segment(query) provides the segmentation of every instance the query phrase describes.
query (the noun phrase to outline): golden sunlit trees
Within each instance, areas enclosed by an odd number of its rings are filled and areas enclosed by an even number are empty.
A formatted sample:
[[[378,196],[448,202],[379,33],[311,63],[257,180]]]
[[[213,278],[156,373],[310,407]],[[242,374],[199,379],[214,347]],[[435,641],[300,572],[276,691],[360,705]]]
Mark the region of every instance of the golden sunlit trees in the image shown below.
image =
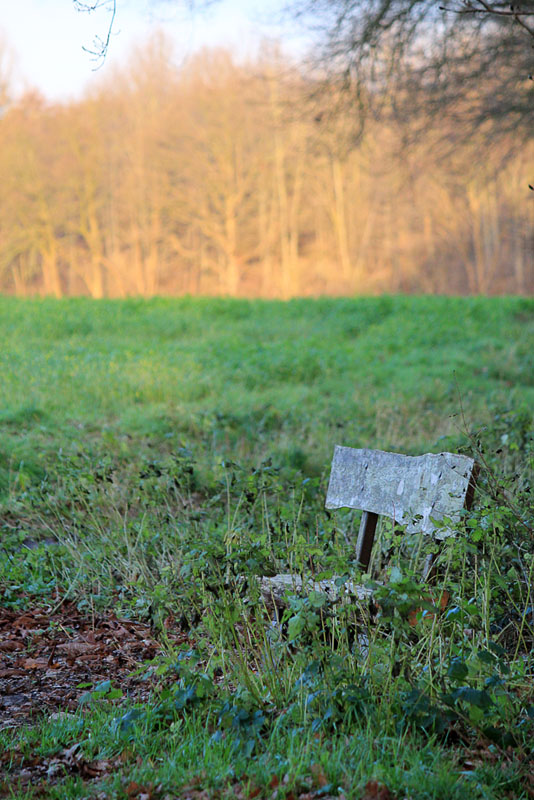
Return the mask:
[[[257,106],[262,100],[254,91],[253,82],[246,69],[239,69],[233,62],[229,53],[224,51],[203,52],[196,57],[183,86],[184,116],[182,162],[179,166],[186,197],[181,209],[183,230],[188,231],[188,238],[200,244],[203,262],[196,267],[202,270],[201,281],[212,285],[221,294],[235,295],[240,293],[242,283],[250,266],[258,258],[258,243],[252,224],[258,213],[257,185],[262,148],[262,134]]]
[[[136,52],[129,63],[80,100],[52,105],[32,93],[9,105],[0,121],[0,286],[3,291],[57,295],[85,293],[94,297],[191,293],[283,297],[305,294],[393,291],[476,293],[533,292],[532,202],[520,179],[532,157],[530,143],[513,149],[514,141],[502,137],[488,150],[479,132],[450,148],[456,130],[445,116],[439,128],[425,123],[424,109],[415,104],[412,114],[368,121],[362,135],[355,107],[335,83],[328,87],[329,97],[294,64],[287,63],[276,49],[264,50],[255,60],[239,64],[228,51],[206,51],[177,67],[169,44],[159,34]]]
[[[12,283],[18,292],[26,293],[37,285],[47,294],[61,296],[63,292],[60,271],[60,242],[63,234],[64,218],[61,213],[60,189],[55,170],[58,163],[58,152],[54,126],[54,117],[39,95],[31,93],[24,96],[16,107],[12,108],[0,122],[2,190],[0,204],[0,224],[2,231],[2,248],[0,252],[0,262],[5,283]],[[49,157],[45,160],[44,151]]]

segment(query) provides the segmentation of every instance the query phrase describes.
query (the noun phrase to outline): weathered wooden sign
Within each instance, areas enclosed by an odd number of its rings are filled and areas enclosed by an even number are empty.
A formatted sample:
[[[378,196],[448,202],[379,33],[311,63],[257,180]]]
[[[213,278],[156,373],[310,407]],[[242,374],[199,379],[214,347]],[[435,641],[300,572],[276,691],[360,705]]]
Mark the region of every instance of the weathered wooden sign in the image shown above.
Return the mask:
[[[408,532],[419,531],[429,534],[436,531],[437,537],[447,535],[448,531],[438,524],[444,516],[455,520],[464,506],[469,504],[469,495],[474,464],[474,460],[466,456],[448,453],[430,454],[414,457],[384,451],[335,446],[326,504],[326,508],[333,509],[348,507],[386,516],[405,526]]]

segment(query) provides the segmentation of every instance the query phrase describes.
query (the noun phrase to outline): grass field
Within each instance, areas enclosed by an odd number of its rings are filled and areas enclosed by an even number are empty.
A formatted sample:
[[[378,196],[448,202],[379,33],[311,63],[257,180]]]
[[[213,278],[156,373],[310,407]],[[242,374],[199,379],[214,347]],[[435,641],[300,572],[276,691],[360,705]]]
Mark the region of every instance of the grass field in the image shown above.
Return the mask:
[[[2,607],[26,613],[39,606],[55,614],[72,602],[90,621],[110,613],[146,624],[162,650],[142,674],[150,693],[129,696],[115,674],[110,685],[84,680],[85,699],[69,717],[51,719],[48,713],[0,730],[0,768],[4,794],[15,797],[229,797],[465,798],[532,797],[531,580],[534,561],[533,514],[529,494],[533,468],[534,352],[534,300],[513,298],[382,297],[271,302],[204,299],[105,301],[0,299],[0,506]],[[381,547],[397,560],[396,580],[366,654],[359,653],[350,630],[360,611],[352,607],[331,618],[317,597],[293,598],[283,633],[263,620],[254,591],[243,591],[240,577],[312,569],[324,575],[358,573],[349,540],[358,519],[355,513],[326,514],[323,505],[334,444],[418,453],[447,450],[475,453],[486,465],[477,507],[442,557],[451,604],[447,613],[413,630],[405,619],[422,598],[409,558],[385,528]],[[63,754],[76,743],[87,764],[108,765],[87,775]],[[43,774],[41,765],[55,760],[62,769]],[[180,630],[189,638],[180,645],[170,633]],[[6,650],[9,668],[20,654]]]

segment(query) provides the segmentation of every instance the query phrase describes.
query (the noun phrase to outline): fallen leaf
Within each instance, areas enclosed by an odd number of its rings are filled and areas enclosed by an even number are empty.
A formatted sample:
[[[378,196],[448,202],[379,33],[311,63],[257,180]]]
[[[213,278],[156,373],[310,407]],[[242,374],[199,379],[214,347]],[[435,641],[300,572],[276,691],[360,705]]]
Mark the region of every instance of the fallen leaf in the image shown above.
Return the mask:
[[[46,773],[48,780],[60,775],[65,775],[65,765],[60,760],[54,759],[49,764]]]
[[[24,645],[21,641],[15,640],[10,639],[0,643],[0,651],[5,652],[12,652],[16,650],[24,649]]]
[[[22,663],[22,667],[26,670],[43,669],[48,669],[48,659],[42,659],[26,658]]]
[[[77,755],[81,747],[81,743],[77,742],[69,748],[62,751],[62,757],[68,762],[73,762],[77,761],[80,757],[80,755]]]
[[[85,642],[68,642],[63,644],[59,645],[57,649],[69,656],[85,655],[86,654],[95,652],[95,650],[99,649],[99,645]]]
[[[325,775],[322,765],[315,763],[311,765],[311,772],[315,782],[321,789],[328,784],[328,780]]]
[[[97,777],[103,773],[110,772],[112,764],[107,760],[101,760],[95,762],[87,763],[83,764],[81,771],[82,777],[93,778]]]
[[[361,800],[395,800],[394,796],[386,786],[376,781],[369,781],[364,788],[364,792]]]
[[[12,624],[14,628],[33,629],[39,627],[41,619],[37,615],[23,615],[14,620]]]

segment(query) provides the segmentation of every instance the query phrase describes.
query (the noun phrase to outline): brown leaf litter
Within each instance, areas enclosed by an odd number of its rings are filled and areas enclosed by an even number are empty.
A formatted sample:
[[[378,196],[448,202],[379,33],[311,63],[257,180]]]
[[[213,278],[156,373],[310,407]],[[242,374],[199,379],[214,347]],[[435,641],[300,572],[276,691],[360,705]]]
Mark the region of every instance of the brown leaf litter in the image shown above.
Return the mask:
[[[80,612],[72,601],[66,601],[56,610],[44,603],[23,612],[0,606],[0,730],[35,721],[35,717],[48,716],[56,712],[69,712],[77,709],[80,696],[90,687],[108,679],[126,695],[142,700],[150,694],[150,684],[140,676],[132,674],[140,665],[154,658],[162,649],[149,626],[140,622],[118,618],[112,611],[89,617]],[[188,640],[184,633],[171,627],[167,632],[167,639],[177,644]]]

